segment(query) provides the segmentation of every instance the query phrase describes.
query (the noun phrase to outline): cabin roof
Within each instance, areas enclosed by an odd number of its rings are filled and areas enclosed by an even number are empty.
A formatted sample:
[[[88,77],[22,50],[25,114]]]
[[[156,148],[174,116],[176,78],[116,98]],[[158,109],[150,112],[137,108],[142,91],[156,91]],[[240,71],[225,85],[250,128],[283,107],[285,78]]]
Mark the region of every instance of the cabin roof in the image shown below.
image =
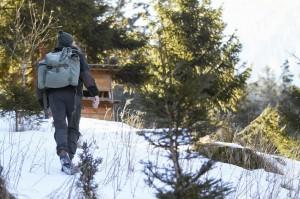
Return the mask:
[[[119,65],[111,64],[89,64],[90,69],[93,70],[108,71],[118,71],[120,69]]]

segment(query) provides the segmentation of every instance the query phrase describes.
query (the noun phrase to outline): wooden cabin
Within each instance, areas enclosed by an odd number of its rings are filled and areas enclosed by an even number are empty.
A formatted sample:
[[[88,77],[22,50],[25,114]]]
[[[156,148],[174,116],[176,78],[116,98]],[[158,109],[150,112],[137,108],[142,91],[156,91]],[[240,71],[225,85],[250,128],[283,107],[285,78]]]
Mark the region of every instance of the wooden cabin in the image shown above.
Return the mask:
[[[96,82],[96,84],[100,92],[99,96],[100,98],[100,104],[98,108],[94,109],[92,106],[92,100],[93,98],[89,96],[89,94],[86,88],[84,88],[84,96],[82,100],[82,117],[94,118],[104,120],[116,120],[116,116],[115,113],[116,109],[115,108],[119,101],[114,99],[113,90],[113,86],[112,88],[113,82],[112,77],[113,73],[117,71],[117,66],[115,65],[110,65],[106,64],[102,65],[98,64],[90,64],[90,70]]]

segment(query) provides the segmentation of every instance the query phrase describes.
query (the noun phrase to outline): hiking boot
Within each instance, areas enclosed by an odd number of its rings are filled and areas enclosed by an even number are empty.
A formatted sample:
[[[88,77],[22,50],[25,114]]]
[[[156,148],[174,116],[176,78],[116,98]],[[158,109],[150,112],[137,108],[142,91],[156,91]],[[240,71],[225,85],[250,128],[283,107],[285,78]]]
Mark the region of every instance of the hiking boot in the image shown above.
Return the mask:
[[[60,161],[62,166],[61,171],[69,175],[72,175],[78,172],[79,171],[78,168],[75,167],[72,162],[70,158],[68,153],[64,151],[61,151],[60,155],[59,153]]]

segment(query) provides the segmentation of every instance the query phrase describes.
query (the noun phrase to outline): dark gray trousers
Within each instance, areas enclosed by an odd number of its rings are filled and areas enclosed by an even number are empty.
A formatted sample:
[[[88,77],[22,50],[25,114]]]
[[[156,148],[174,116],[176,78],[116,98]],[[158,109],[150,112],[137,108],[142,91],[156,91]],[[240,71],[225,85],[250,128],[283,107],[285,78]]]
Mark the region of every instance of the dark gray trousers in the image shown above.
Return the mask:
[[[77,142],[80,135],[79,130],[79,126],[81,111],[81,97],[76,94],[74,88],[66,87],[68,88],[53,89],[48,93],[49,103],[53,118],[54,122],[55,132],[54,137],[57,145],[56,149],[58,154],[63,150],[69,153],[70,158],[72,159],[76,152],[77,146]],[[76,102],[76,110],[74,113],[74,105]]]

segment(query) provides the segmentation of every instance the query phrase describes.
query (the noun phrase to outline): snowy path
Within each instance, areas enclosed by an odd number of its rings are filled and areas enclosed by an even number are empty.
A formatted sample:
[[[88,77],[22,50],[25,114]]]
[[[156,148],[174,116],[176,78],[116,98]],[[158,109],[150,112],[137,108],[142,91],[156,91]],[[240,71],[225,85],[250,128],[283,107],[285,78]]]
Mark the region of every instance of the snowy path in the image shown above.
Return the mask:
[[[8,182],[9,189],[16,197],[21,199],[62,198],[67,198],[70,194],[74,199],[75,189],[69,189],[75,184],[79,174],[72,176],[67,176],[60,171],[60,164],[55,152],[55,144],[53,136],[54,129],[50,121],[46,122],[37,130],[18,133],[10,131],[12,123],[6,119],[0,118],[0,161],[4,168],[4,175]],[[168,164],[166,160],[157,156],[158,151],[152,149],[146,141],[135,133],[135,129],[121,123],[88,119],[83,118],[81,122],[80,130],[83,136],[83,140],[90,142],[95,142],[97,146],[94,150],[94,157],[102,157],[103,161],[96,176],[96,182],[99,186],[98,190],[99,198],[110,199],[133,199],[137,198],[150,199],[155,198],[155,190],[148,187],[144,182],[145,176],[143,172],[143,166],[139,161],[151,159],[155,160],[160,164]],[[227,198],[283,198],[300,198],[294,193],[299,191],[299,177],[300,167],[299,162],[290,160],[285,168],[287,176],[281,176],[274,174],[268,173],[262,170],[248,171],[236,166],[228,164],[217,163],[212,171],[209,172],[209,176],[220,178],[224,181],[232,183],[232,187],[238,190]],[[199,159],[192,162],[187,163],[186,167],[190,168],[194,170],[198,168],[203,160]],[[74,161],[78,163],[78,157],[76,156]],[[77,153],[81,153],[79,149]]]
[[[13,183],[9,184],[9,189],[19,198],[67,198],[70,187],[78,179],[78,174],[74,176],[68,176],[63,174],[60,170],[60,164],[55,152],[55,144],[53,136],[54,129],[50,122],[43,124],[39,131],[28,131],[20,133],[12,132],[8,133],[9,129],[9,123],[0,119],[0,138],[1,162],[4,168],[4,175],[8,181]],[[99,186],[99,198],[153,198],[149,188],[144,184],[144,180],[141,176],[142,165],[138,164],[144,151],[146,143],[138,136],[134,136],[134,129],[126,125],[119,123],[86,119],[82,119],[80,130],[83,136],[83,140],[90,142],[95,142],[98,147],[95,149],[94,156],[103,158],[103,161],[99,168],[96,180]],[[74,162],[78,162],[78,158],[76,155]],[[77,153],[80,153],[80,148]]]

